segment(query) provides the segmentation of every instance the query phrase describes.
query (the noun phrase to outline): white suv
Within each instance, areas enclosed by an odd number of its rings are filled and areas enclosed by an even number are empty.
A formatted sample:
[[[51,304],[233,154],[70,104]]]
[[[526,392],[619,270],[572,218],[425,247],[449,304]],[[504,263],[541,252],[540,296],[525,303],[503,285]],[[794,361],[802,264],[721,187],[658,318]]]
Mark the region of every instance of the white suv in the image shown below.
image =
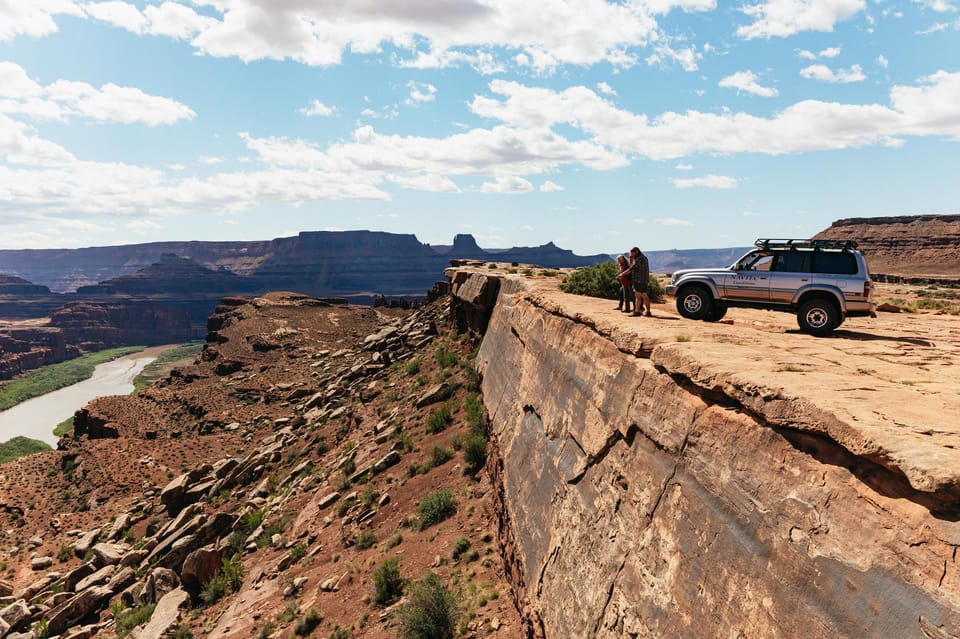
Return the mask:
[[[729,267],[709,269],[688,269],[674,272],[665,292],[676,296],[677,311],[685,318],[716,321],[722,318],[729,307],[746,307],[795,312],[801,330],[816,336],[827,336],[849,316],[876,316],[876,305],[872,300],[872,284],[865,259],[852,240],[758,239],[755,243],[756,247]]]

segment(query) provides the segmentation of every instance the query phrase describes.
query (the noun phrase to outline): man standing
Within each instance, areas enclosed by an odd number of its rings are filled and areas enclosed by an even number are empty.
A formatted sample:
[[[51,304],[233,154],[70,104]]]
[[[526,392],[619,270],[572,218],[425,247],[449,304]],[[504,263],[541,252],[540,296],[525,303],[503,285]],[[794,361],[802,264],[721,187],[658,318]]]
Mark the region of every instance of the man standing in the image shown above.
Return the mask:
[[[634,316],[641,316],[640,309],[645,308],[647,317],[652,316],[648,291],[649,283],[649,265],[648,260],[638,247],[633,247],[630,252],[633,263],[631,270],[631,282],[635,295],[635,308]]]

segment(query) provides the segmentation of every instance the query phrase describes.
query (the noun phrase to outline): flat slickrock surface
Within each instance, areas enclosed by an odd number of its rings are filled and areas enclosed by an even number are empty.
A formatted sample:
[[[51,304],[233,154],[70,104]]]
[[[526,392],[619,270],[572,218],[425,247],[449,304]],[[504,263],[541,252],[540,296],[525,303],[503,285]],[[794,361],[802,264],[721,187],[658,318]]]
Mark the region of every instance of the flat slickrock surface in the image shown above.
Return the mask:
[[[654,317],[634,317],[614,309],[615,302],[559,292],[554,278],[528,278],[529,291],[522,294],[538,307],[582,321],[613,340],[620,350],[649,358],[654,365],[668,373],[684,377],[703,389],[717,390],[774,425],[825,435],[851,452],[903,474],[914,489],[956,499],[960,493],[960,319],[953,315],[880,313],[877,318],[848,318],[830,338],[816,338],[799,331],[793,314],[747,309],[731,309],[718,324],[680,318],[670,297],[653,307]]]

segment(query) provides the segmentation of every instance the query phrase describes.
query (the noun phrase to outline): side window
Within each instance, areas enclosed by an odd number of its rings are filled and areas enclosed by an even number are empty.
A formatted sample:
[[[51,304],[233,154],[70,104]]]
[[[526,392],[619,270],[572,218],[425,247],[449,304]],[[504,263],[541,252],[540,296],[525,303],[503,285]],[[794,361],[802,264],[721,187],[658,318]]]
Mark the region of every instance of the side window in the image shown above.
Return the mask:
[[[846,252],[816,252],[814,259],[814,272],[818,273],[833,274],[852,275],[857,273],[857,265],[856,260],[853,254]]]
[[[779,272],[806,273],[810,272],[810,259],[811,253],[806,251],[786,251],[780,253],[776,264],[773,270]]]
[[[774,260],[774,255],[762,255],[750,265],[750,270],[763,271],[770,271]]]

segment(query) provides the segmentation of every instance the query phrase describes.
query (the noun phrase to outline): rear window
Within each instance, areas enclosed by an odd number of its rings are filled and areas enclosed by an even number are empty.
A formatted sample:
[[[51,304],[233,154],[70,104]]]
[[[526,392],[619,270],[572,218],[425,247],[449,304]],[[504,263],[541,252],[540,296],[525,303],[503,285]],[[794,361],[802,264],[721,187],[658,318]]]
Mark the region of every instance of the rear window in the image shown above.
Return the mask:
[[[816,252],[814,258],[814,272],[819,273],[826,273],[850,275],[857,274],[857,265],[855,257],[852,253],[844,252]]]

